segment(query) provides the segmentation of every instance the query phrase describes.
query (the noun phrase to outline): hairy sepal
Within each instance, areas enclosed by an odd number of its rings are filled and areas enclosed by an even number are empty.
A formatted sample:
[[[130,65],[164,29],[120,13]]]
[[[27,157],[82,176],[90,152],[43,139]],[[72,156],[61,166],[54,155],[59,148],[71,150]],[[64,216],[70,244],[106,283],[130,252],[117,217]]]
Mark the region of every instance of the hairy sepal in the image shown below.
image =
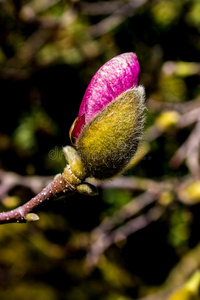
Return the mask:
[[[76,142],[76,148],[86,169],[91,176],[98,179],[108,179],[120,173],[126,166],[134,155],[137,149],[143,127],[144,115],[144,104],[145,94],[143,86],[140,86],[130,89],[123,93],[108,105],[92,119],[85,126],[81,132]]]

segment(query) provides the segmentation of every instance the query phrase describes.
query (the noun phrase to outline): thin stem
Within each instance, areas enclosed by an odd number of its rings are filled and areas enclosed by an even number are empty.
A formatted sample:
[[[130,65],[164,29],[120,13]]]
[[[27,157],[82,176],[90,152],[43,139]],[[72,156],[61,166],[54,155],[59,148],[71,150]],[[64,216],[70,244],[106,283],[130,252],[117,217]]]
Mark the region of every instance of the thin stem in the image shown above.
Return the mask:
[[[24,223],[29,219],[31,218],[27,218],[28,213],[29,214],[40,205],[46,201],[52,198],[54,198],[63,193],[67,195],[74,193],[76,190],[76,186],[67,181],[63,174],[58,174],[55,179],[51,182],[38,194],[29,201],[23,205],[13,210],[5,212],[0,213],[0,224],[11,223]]]

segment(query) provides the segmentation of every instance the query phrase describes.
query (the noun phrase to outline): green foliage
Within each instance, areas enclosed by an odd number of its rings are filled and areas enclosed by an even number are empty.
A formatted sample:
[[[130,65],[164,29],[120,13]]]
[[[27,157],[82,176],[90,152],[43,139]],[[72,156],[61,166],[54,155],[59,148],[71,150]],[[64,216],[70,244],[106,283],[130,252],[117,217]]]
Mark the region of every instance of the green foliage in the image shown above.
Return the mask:
[[[188,246],[188,243],[189,237],[191,233],[191,228],[192,216],[189,211],[186,210],[182,208],[178,208],[180,209],[175,210],[173,214],[171,215],[169,228],[170,228],[169,236],[169,240],[172,245],[180,251],[185,251],[185,246],[187,250]]]
[[[30,112],[30,115],[27,115],[22,118],[21,118],[19,126],[16,128],[13,134],[13,142],[16,148],[21,152],[21,151],[28,152],[31,154],[37,150],[37,133],[41,132],[47,134],[51,135],[55,135],[57,130],[55,122],[50,118],[44,110],[40,107],[35,109]]]
[[[183,79],[177,76],[171,75],[164,75],[160,77],[160,88],[163,98],[163,99],[167,101],[169,99],[174,102],[183,101],[186,99],[186,93],[187,91],[185,83]]]
[[[104,190],[103,191],[103,199],[107,206],[106,214],[111,214],[115,211],[119,209],[124,205],[128,203],[132,198],[132,196],[131,192],[126,190],[124,191],[123,191],[119,189],[106,189]]]
[[[156,4],[152,6],[152,13],[154,18],[158,25],[159,26],[166,27],[167,29],[170,25],[170,27],[174,25],[175,21],[177,21],[180,15],[181,7],[181,1],[170,0],[164,1],[157,1],[157,3]]]
[[[33,300],[38,299],[51,300],[55,300],[57,299],[55,291],[51,287],[44,284],[40,284],[33,282],[28,282],[24,281],[19,284],[11,286],[6,290],[2,292],[1,293],[1,299],[4,300],[10,298],[8,299],[14,300],[18,300],[22,299],[23,300],[28,299]]]
[[[190,25],[194,26],[195,27],[199,30],[200,26],[200,21],[198,15],[199,17],[200,9],[200,5],[199,1],[191,1],[191,5],[189,10],[188,12],[187,19]]]

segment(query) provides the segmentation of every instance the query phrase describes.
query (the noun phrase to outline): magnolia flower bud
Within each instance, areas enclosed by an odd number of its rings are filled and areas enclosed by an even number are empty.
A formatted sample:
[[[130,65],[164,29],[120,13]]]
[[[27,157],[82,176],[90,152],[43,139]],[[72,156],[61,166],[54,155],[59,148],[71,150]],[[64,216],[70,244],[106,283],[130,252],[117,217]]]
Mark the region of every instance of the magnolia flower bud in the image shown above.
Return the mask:
[[[106,179],[115,176],[125,168],[135,153],[140,139],[143,127],[144,105],[145,94],[143,86],[137,86],[139,75],[139,64],[135,53],[125,53],[112,59],[100,68],[91,81],[87,89],[80,107],[78,117],[71,128],[70,133],[76,149],[86,171],[86,173],[98,179]]]
[[[75,142],[84,126],[109,103],[117,98],[121,94],[131,88],[138,85],[139,77],[139,63],[137,57],[134,53],[124,53],[113,58],[107,62],[96,72],[87,88],[79,109],[78,116],[71,128],[70,132],[70,136],[73,142]]]
[[[129,89],[109,104],[88,123],[84,127],[77,140],[76,147],[79,154],[85,166],[91,175],[96,178],[102,179],[111,177],[117,174],[123,170],[135,153],[140,139],[143,121],[144,95],[144,90],[141,85],[137,88]]]

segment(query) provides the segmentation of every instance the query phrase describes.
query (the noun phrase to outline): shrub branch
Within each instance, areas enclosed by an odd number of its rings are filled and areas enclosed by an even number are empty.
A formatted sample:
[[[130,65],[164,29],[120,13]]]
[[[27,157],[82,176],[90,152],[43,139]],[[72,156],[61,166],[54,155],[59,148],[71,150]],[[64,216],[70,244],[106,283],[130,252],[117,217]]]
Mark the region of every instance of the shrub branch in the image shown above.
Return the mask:
[[[75,192],[76,190],[76,184],[73,184],[68,181],[67,180],[63,174],[58,174],[53,181],[48,184],[44,189],[29,201],[13,210],[5,212],[0,213],[0,224],[11,223],[24,223],[28,221],[35,221],[39,219],[39,217],[34,213],[32,212],[39,206],[45,202],[49,200],[59,196],[62,194],[69,195]]]

